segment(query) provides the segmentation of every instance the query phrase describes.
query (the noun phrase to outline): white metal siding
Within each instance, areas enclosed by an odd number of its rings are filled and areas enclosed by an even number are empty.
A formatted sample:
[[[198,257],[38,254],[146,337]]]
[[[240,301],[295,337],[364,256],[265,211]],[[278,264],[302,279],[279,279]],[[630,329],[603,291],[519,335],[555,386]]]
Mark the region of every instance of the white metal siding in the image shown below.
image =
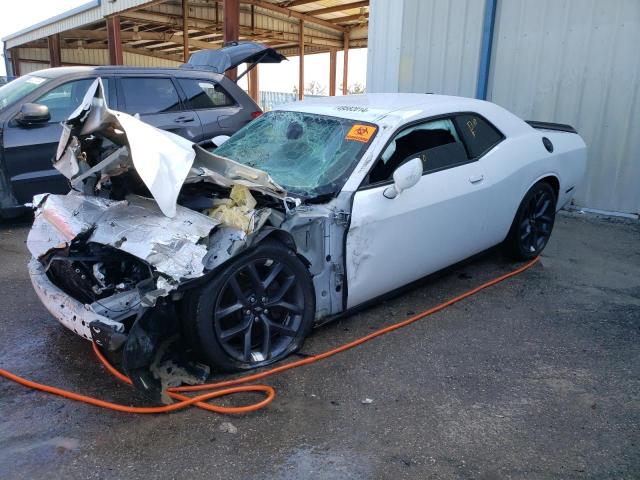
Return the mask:
[[[474,96],[478,69],[484,7],[484,0],[373,0],[371,4],[370,13],[367,85],[369,91],[376,92],[395,91],[424,93],[428,92]]]
[[[402,34],[402,24],[404,1],[400,2],[387,0],[371,0],[370,5],[368,46],[367,59],[367,91],[372,92],[399,92],[399,75]]]
[[[429,92],[467,96],[474,96],[478,69],[484,1],[452,0],[413,0],[406,3],[404,11],[402,51],[400,74],[400,91],[423,93]]]
[[[572,124],[580,132],[589,147],[589,159],[585,183],[576,193],[576,204],[592,208],[629,213],[640,213],[640,53],[640,0],[523,0],[515,1],[503,0],[498,2],[489,90],[489,99],[509,109],[523,118]]]

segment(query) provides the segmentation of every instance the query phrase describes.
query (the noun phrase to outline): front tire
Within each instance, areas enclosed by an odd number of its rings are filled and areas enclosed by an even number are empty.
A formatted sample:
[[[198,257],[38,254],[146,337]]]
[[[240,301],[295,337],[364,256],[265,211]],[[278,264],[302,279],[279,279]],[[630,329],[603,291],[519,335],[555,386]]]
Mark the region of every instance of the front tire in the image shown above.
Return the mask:
[[[184,298],[182,312],[183,322],[189,340],[201,358],[218,370],[231,371],[243,370],[260,367],[278,361],[301,347],[312,326],[315,313],[315,296],[311,277],[305,266],[295,253],[280,242],[268,241],[231,261],[218,272],[209,284],[192,292]]]
[[[529,260],[539,255],[543,250],[548,242],[554,225],[557,201],[555,192],[549,184],[544,182],[538,182],[526,194],[519,207],[507,237],[503,244],[503,252],[511,258],[518,260]]]

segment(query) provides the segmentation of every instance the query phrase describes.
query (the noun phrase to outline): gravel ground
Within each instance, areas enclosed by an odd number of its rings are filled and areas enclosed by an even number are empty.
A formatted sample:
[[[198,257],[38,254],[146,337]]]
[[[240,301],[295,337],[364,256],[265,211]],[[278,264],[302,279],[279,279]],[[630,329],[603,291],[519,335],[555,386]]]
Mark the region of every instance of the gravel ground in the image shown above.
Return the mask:
[[[443,478],[521,479],[542,478],[640,478],[640,223],[562,213],[541,262],[527,272],[407,328],[317,364],[292,371],[267,380],[279,393],[268,408],[245,416],[223,417],[194,409],[170,415],[138,416],[103,410],[36,392],[0,379],[0,478],[222,478],[226,479]],[[32,290],[26,271],[28,222],[0,224],[0,366],[28,378],[128,405],[143,402],[135,392],[111,378],[95,360],[88,343],[62,328],[41,305]],[[306,344],[303,353],[317,353],[419,312],[515,267],[493,250],[428,280],[390,300],[316,330]]]

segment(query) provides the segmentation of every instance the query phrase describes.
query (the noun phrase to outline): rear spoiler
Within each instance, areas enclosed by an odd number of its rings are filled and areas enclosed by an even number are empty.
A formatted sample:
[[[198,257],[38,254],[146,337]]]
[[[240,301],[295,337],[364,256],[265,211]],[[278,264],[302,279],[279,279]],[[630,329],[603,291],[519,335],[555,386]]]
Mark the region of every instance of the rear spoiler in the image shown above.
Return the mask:
[[[525,122],[535,129],[538,129],[560,131],[577,134],[578,133],[575,128],[569,125],[556,123],[535,121],[528,120]]]

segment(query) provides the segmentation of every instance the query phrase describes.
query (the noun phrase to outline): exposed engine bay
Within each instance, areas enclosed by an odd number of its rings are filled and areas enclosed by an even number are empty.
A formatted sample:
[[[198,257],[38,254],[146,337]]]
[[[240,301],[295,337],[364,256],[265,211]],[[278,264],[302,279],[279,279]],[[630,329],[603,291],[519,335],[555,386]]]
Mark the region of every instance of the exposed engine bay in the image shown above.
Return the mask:
[[[178,305],[186,292],[204,283],[229,259],[268,238],[278,238],[302,258],[312,276],[316,297],[317,320],[343,311],[343,241],[346,224],[340,214],[338,197],[323,203],[307,203],[303,199],[290,197],[267,173],[214,154],[185,139],[147,125],[133,116],[107,109],[102,82],[98,78],[79,107],[66,121],[53,165],[69,179],[72,189],[67,195],[41,195],[34,198],[35,221],[26,244],[33,256],[29,266],[34,289],[49,311],[69,329],[109,350],[123,350],[123,368],[135,384],[152,399],[169,401],[162,393],[169,385],[204,382],[210,370],[184,356],[180,340]]]

